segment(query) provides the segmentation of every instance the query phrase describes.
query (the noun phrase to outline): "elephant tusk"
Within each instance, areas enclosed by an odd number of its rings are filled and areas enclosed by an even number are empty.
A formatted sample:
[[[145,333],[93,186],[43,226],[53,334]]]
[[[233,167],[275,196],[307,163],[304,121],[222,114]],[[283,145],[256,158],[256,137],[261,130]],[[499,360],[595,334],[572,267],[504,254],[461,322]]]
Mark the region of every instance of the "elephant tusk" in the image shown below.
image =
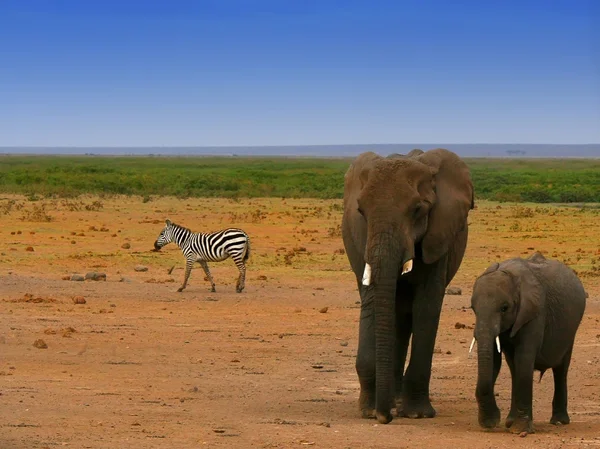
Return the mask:
[[[470,355],[471,353],[473,348],[476,341],[475,337],[474,336],[470,345],[469,352]]]
[[[369,286],[371,281],[371,266],[367,263],[366,263],[362,280],[362,284],[365,286]]]
[[[501,353],[501,347],[499,337],[498,335],[495,340],[496,342],[496,346],[499,353]]]
[[[410,272],[412,270],[413,266],[413,259],[409,259],[403,266],[401,275],[402,274],[403,275]]]

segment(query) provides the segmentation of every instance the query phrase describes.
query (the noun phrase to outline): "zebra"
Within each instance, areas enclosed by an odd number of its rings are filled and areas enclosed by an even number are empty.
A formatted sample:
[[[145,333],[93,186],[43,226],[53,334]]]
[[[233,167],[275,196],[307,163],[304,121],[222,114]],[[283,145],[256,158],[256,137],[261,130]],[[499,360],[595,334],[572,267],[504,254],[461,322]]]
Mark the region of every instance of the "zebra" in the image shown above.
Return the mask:
[[[155,251],[159,251],[164,246],[173,242],[178,245],[186,259],[186,267],[183,285],[177,291],[182,292],[186,287],[194,262],[199,262],[211,284],[211,292],[216,292],[215,284],[209,269],[207,262],[219,262],[231,257],[239,270],[239,276],[236,286],[236,292],[241,293],[245,286],[246,263],[250,254],[250,243],[248,235],[242,230],[237,228],[231,228],[209,233],[194,233],[189,229],[174,223],[167,219],[166,224],[154,244]]]

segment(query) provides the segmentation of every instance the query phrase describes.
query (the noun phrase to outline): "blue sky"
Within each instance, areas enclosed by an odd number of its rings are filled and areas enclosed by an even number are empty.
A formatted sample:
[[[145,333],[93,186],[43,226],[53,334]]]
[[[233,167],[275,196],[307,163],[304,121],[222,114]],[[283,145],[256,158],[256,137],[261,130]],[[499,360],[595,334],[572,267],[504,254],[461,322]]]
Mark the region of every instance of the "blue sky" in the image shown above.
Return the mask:
[[[368,143],[600,143],[600,0],[370,0],[84,0],[0,0],[0,146],[282,145]]]

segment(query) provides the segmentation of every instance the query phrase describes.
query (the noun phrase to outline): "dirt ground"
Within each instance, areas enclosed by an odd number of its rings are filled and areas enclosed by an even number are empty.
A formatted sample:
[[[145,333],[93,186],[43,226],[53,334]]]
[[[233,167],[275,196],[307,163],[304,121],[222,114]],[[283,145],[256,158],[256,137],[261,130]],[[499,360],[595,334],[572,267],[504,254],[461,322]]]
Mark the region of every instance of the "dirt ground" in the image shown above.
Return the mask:
[[[600,447],[600,210],[480,202],[470,215],[470,241],[463,265],[451,285],[462,288],[462,295],[446,296],[434,356],[430,396],[439,416],[425,420],[396,419],[388,425],[361,419],[357,407],[359,388],[354,367],[358,328],[358,295],[340,237],[341,201],[263,199],[247,200],[100,198],[31,201],[18,196],[3,196],[0,207],[0,448],[283,448],[308,447],[333,448],[553,448]],[[536,250],[569,263],[580,275],[589,294],[586,314],[578,333],[569,377],[571,426],[556,427],[549,424],[553,386],[551,371],[534,388],[535,433],[523,439],[501,428],[488,432],[478,427],[475,394],[477,356],[467,357],[475,317],[469,307],[473,280],[493,261],[531,253]],[[251,236],[252,248],[245,292],[235,294],[236,270],[231,260],[210,265],[218,290],[212,294],[200,268],[193,270],[189,286],[183,293],[175,292],[183,279],[183,257],[172,244],[159,253],[150,251],[166,217],[200,232],[231,226],[243,227]],[[504,363],[496,388],[503,417],[508,413],[510,379]],[[72,274],[105,273],[106,280],[71,281]],[[135,271],[137,265],[147,266],[147,271]]]

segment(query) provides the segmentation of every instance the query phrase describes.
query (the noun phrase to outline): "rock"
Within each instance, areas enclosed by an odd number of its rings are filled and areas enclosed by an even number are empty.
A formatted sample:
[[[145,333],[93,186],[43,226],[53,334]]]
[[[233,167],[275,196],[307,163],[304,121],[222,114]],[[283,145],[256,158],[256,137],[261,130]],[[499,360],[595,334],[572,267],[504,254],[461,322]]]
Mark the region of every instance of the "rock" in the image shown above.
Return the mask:
[[[34,248],[32,246],[28,246],[25,251],[30,252],[34,252]]]
[[[467,327],[466,324],[458,322],[455,325],[455,329],[465,329]]]
[[[85,275],[85,279],[87,280],[102,281],[106,281],[106,275],[105,273],[93,272],[89,272]]]
[[[453,286],[446,288],[446,294],[449,295],[462,295],[462,289],[458,287],[451,287]]]
[[[124,249],[130,249],[131,247],[130,243],[125,243],[123,244],[122,244],[121,248]]]
[[[38,339],[34,341],[33,346],[39,349],[47,349],[48,347],[46,343],[42,339]]]
[[[267,276],[263,275],[259,275],[257,278],[259,280],[267,280]]]
[[[136,265],[134,268],[135,271],[138,272],[144,272],[148,271],[148,267],[141,265]]]
[[[341,341],[340,344],[340,346],[345,347],[349,346],[348,345],[348,342],[346,341]]]
[[[122,277],[121,277],[119,281],[120,282],[127,282],[127,283],[131,282],[128,278]]]
[[[77,274],[75,274],[70,277],[71,281],[83,281],[85,280],[84,276]]]
[[[66,275],[62,277],[62,280],[70,280],[71,278],[71,276],[67,275]]]
[[[86,304],[86,301],[84,297],[82,296],[76,296],[72,298],[74,304]]]
[[[322,313],[326,313],[328,311],[328,307],[324,307],[320,309],[319,312]]]

